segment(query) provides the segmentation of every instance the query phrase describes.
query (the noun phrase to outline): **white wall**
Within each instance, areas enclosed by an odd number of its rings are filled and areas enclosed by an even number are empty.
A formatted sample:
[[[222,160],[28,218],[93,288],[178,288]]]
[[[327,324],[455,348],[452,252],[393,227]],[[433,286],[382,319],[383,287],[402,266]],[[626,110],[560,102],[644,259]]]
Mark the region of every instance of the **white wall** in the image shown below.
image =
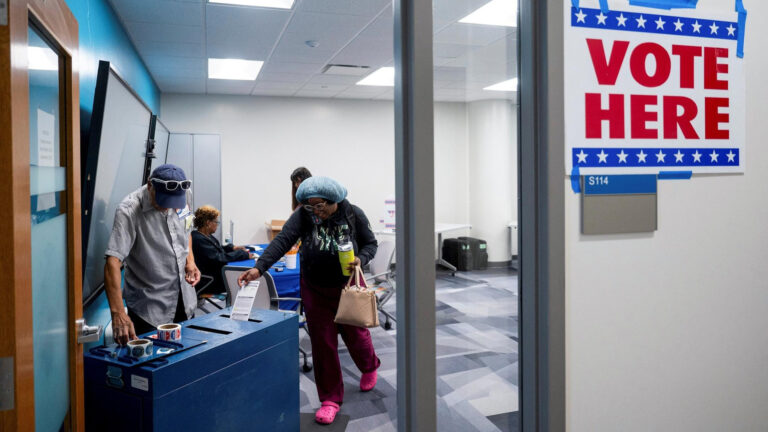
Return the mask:
[[[470,221],[473,227],[472,236],[486,240],[488,245],[489,262],[505,262],[511,260],[509,222],[517,220],[517,138],[517,112],[515,102],[504,100],[488,100],[468,104],[470,185],[469,194]]]
[[[658,230],[654,234],[599,236],[580,235],[579,196],[568,191],[566,202],[566,382],[567,428],[568,432],[625,431],[768,431],[768,242],[768,150],[764,143],[768,130],[768,84],[765,79],[768,55],[759,42],[768,38],[768,29],[759,23],[768,18],[768,2],[744,0],[748,14],[744,63],[747,87],[747,172],[743,175],[696,176],[690,181],[660,181],[658,197]],[[698,8],[718,5],[732,12],[733,1],[701,0]]]
[[[236,242],[266,242],[265,220],[286,219],[290,214],[290,174],[297,166],[306,165],[313,174],[334,177],[347,187],[350,201],[364,209],[375,229],[384,215],[384,199],[395,192],[394,153],[394,109],[392,101],[375,101],[200,95],[172,95],[163,94],[161,118],[171,132],[217,133],[221,135],[222,157],[222,220],[226,229],[229,219],[234,219]],[[435,115],[436,189],[436,216],[438,222],[469,223],[468,196],[468,162],[466,105],[455,103],[437,104]]]

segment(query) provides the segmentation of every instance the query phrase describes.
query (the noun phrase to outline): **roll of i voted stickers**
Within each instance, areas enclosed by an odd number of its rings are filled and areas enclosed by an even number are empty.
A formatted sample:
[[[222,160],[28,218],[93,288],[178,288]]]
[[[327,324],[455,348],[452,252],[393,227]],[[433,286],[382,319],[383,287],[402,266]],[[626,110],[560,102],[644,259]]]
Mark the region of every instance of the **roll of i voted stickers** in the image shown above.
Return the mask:
[[[134,358],[139,359],[151,356],[153,353],[153,344],[151,340],[147,339],[136,339],[128,342],[127,345],[129,356]]]
[[[159,340],[177,342],[181,342],[181,325],[174,323],[169,323],[167,324],[162,324],[157,327],[157,335]]]

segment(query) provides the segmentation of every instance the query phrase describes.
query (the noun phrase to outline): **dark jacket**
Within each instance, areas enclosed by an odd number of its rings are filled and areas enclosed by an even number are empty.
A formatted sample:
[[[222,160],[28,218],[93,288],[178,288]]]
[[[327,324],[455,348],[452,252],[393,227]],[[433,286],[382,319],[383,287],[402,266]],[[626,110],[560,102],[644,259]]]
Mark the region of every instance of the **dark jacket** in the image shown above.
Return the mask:
[[[254,266],[263,274],[301,239],[301,276],[313,285],[329,289],[328,293],[334,292],[344,286],[348,279],[342,272],[338,256],[338,245],[341,238],[347,237],[352,241],[356,257],[360,258],[362,266],[368,263],[375,255],[377,248],[377,242],[367,218],[361,209],[344,200],[338,204],[338,210],[326,220],[317,224],[313,222],[313,213],[301,207],[292,214],[281,231],[269,245]]]
[[[221,273],[222,267],[229,262],[245,260],[249,259],[249,252],[246,250],[233,250],[233,245],[222,246],[216,238],[212,236],[207,236],[197,231],[192,231],[192,248],[196,265],[202,274],[213,277],[213,282],[201,293],[210,294],[221,293],[225,291]],[[204,284],[205,280],[201,280],[200,284]]]

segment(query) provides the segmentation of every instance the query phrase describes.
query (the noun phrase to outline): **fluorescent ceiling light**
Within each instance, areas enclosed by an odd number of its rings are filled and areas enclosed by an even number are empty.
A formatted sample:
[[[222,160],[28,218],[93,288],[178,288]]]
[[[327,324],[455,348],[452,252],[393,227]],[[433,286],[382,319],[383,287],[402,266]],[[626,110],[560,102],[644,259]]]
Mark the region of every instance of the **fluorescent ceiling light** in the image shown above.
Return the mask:
[[[518,78],[514,78],[509,80],[508,80],[486,87],[482,90],[501,91],[518,91]]]
[[[208,58],[208,79],[215,79],[240,80],[254,80],[257,78],[264,61],[257,61],[237,59],[222,59]]]
[[[517,12],[518,6],[516,0],[492,0],[460,20],[458,21],[462,23],[479,24],[500,26],[517,27]]]
[[[283,9],[291,9],[294,3],[294,0],[208,0],[209,3],[213,3],[237,5],[256,7],[274,8]]]
[[[29,59],[28,69],[33,70],[37,70],[54,71],[58,70],[59,63],[58,60],[58,56],[49,48],[29,46],[28,49],[28,61]]]
[[[382,67],[369,75],[357,83],[357,85],[378,86],[394,86],[395,71],[395,67]]]

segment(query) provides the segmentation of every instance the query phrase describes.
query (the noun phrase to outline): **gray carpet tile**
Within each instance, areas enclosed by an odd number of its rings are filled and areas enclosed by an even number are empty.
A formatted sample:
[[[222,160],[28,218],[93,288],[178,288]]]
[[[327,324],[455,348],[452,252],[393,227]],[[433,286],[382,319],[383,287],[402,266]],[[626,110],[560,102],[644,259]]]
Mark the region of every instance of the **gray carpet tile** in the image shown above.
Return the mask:
[[[455,277],[448,272],[439,271],[436,283],[436,349],[438,430],[463,432],[478,431],[519,431],[518,399],[518,284],[516,271],[504,269],[490,269],[486,271],[457,272]],[[392,330],[380,328],[371,329],[374,346],[382,363],[376,388],[370,392],[360,392],[359,387],[360,372],[355,366],[341,340],[339,350],[345,389],[345,398],[340,413],[342,421],[348,420],[345,431],[385,432],[396,431],[397,414],[396,387],[396,339],[397,323]],[[317,429],[305,425],[310,416],[320,405],[314,385],[314,371],[302,374],[300,381],[301,392],[302,430],[342,430],[321,427]],[[310,351],[309,340],[305,333],[300,332],[300,345]],[[386,305],[387,310],[394,313],[397,300],[393,297]]]

